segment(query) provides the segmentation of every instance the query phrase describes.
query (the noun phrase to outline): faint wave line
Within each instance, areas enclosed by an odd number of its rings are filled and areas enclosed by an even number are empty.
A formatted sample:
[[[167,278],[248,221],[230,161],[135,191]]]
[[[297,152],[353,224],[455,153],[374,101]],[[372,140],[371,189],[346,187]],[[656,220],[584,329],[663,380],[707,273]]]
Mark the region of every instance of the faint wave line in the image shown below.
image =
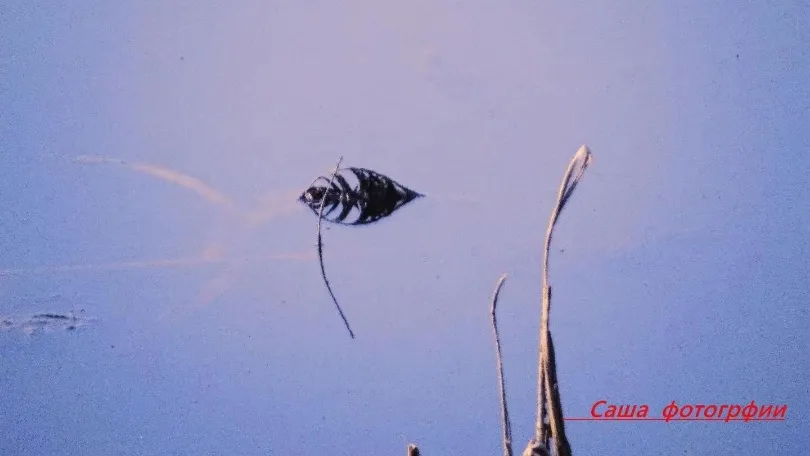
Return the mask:
[[[0,269],[0,276],[29,275],[92,271],[97,272],[124,270],[153,269],[164,269],[198,267],[207,265],[233,263],[255,262],[271,260],[288,261],[313,261],[317,258],[311,252],[294,252],[283,254],[275,254],[249,257],[201,256],[171,258],[141,261],[125,261],[105,263],[95,263],[37,267],[27,268],[10,268]]]
[[[243,210],[220,191],[200,179],[166,167],[145,163],[130,162],[110,157],[82,155],[74,158],[73,162],[85,164],[110,164],[122,166],[133,171],[147,175],[184,188],[193,192],[209,203],[242,221],[246,230],[232,244],[238,244],[267,222],[304,209],[296,201],[297,191],[266,195],[261,203],[250,211]],[[218,262],[225,263],[224,259],[213,260],[205,256],[205,250],[202,257],[170,259],[144,262],[134,262],[112,263],[100,267],[104,269],[165,268],[196,266]],[[210,302],[222,293],[234,282],[237,272],[228,271],[212,279],[204,285],[201,294],[203,301]],[[301,254],[273,255],[268,259],[286,259],[298,260],[302,259]],[[90,268],[97,270],[99,266],[78,265],[63,267],[70,271],[83,270]],[[45,272],[55,272],[52,268]],[[307,260],[311,259],[308,255]]]
[[[213,187],[199,179],[168,168],[146,163],[132,163],[124,160],[100,156],[93,156],[83,155],[74,158],[73,161],[77,163],[88,164],[113,164],[123,166],[137,172],[143,173],[190,190],[194,192],[210,203],[230,212],[242,213],[231,200],[219,191]]]

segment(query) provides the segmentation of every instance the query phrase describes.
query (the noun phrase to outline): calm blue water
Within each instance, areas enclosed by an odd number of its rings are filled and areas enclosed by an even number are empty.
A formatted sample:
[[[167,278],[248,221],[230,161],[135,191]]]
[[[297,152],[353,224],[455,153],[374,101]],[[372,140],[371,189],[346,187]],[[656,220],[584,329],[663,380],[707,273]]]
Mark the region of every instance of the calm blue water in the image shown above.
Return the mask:
[[[119,6],[87,1],[52,7],[11,0],[0,6],[0,317],[9,321],[0,332],[0,455],[402,454],[408,442],[418,443],[426,455],[496,454],[500,449],[498,400],[488,302],[499,274],[509,273],[499,309],[516,449],[520,453],[533,430],[541,249],[547,221],[564,168],[581,143],[588,143],[596,157],[559,223],[552,250],[553,328],[565,416],[586,417],[594,401],[650,405],[653,414],[675,399],[680,403],[787,403],[787,421],[772,423],[569,422],[566,429],[575,454],[800,454],[807,445],[807,345],[808,163],[810,107],[807,12],[794,4],[666,6],[469,2],[269,4],[160,3]],[[376,225],[324,229],[326,272],[358,338],[349,339],[322,283],[315,254],[316,220],[294,197],[342,156],[346,166],[371,167],[426,195]],[[234,202],[235,212],[180,185],[123,166],[73,162],[82,155],[149,164],[197,178]],[[60,325],[26,331],[21,322],[39,313],[71,314],[87,323],[71,331]],[[261,210],[273,215],[253,226],[239,216]]]

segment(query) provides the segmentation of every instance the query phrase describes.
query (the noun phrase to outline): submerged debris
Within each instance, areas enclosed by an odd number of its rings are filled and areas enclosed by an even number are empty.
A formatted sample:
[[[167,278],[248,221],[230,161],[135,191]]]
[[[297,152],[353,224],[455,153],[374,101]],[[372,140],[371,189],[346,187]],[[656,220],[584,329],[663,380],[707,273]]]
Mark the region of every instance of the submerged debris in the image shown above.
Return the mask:
[[[19,329],[26,334],[31,335],[41,332],[50,332],[62,330],[67,331],[72,331],[78,328],[86,326],[95,319],[88,318],[71,312],[69,314],[47,313],[39,313],[27,318],[14,319],[5,317],[0,320],[0,330],[8,330]],[[80,314],[85,312],[81,309]]]
[[[320,176],[299,196],[299,201],[303,202],[318,216],[323,205],[323,219],[334,223],[348,225],[361,225],[375,222],[390,215],[404,205],[417,198],[425,196],[398,183],[385,175],[363,168],[350,167],[338,169],[333,178]],[[349,218],[354,211],[354,216]]]

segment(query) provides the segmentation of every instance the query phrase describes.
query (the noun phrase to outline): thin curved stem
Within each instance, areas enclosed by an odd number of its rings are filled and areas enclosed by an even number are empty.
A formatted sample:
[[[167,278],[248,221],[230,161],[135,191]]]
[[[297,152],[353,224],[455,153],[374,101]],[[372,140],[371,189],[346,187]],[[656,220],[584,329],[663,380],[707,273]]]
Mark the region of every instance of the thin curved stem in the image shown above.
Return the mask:
[[[323,280],[341,318],[351,338],[355,338],[354,334],[346,317],[334,294],[330,284],[326,276],[323,258],[323,252],[322,233],[321,229],[323,217],[323,213],[325,201],[328,192],[324,192],[321,202],[318,215],[317,234],[317,242],[319,261]],[[327,188],[331,186],[336,174],[344,157],[340,156],[338,160],[337,164],[330,178]]]
[[[499,293],[508,275],[504,273],[498,281],[492,298],[491,313],[491,318],[494,336],[496,355],[497,370],[499,385],[501,411],[502,431],[503,456],[512,456],[512,441],[511,422],[507,406],[507,401],[505,387],[501,349],[499,334],[497,323],[496,310]]]
[[[558,456],[570,455],[571,449],[565,436],[556,375],[556,366],[553,366],[554,360],[553,346],[549,329],[549,318],[551,302],[551,289],[549,283],[549,263],[550,247],[554,228],[561,212],[583,175],[592,158],[591,152],[584,144],[578,150],[572,159],[565,173],[559,189],[557,201],[550,217],[545,239],[542,272],[542,308],[539,339],[537,414],[534,443],[543,445],[548,449],[549,437],[553,437],[555,450],[554,454]],[[546,414],[548,414],[548,430],[545,426]]]

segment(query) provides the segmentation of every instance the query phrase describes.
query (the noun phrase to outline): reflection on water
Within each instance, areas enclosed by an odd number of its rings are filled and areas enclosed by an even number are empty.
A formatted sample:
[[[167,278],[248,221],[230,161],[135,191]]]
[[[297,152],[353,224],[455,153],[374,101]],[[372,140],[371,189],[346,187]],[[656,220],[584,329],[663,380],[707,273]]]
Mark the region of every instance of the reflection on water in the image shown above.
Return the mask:
[[[304,203],[318,216],[323,205],[323,218],[333,223],[351,225],[370,224],[389,216],[399,208],[417,198],[425,196],[400,184],[387,176],[368,169],[351,167],[337,170],[332,179],[320,175],[298,199]],[[331,215],[338,207],[341,211],[335,215]],[[352,212],[356,213],[352,219],[347,218]]]
[[[219,242],[203,246],[199,253],[189,256],[148,261],[136,261],[86,266],[79,266],[80,269],[127,269],[178,268],[204,266],[216,263],[231,266],[210,279],[200,290],[197,300],[199,304],[207,304],[226,292],[235,281],[237,276],[242,275],[246,263],[251,263],[257,260],[308,260],[312,257],[306,252],[292,252],[283,254],[257,255],[253,252],[249,255],[238,255],[235,250],[250,241],[271,221],[298,212],[300,207],[295,200],[298,192],[286,192],[264,198],[260,204],[250,210],[241,208],[221,191],[200,179],[170,168],[154,164],[131,162],[114,158],[99,156],[81,156],[73,158],[73,162],[81,164],[108,164],[117,166],[158,179],[191,191],[203,200],[218,209],[233,222],[233,235],[225,242]]]
[[[298,192],[292,192],[284,198],[273,198],[268,202],[250,210],[241,208],[222,192],[200,179],[170,168],[158,165],[146,163],[136,163],[114,158],[98,156],[78,156],[73,159],[74,163],[87,164],[110,164],[124,167],[129,170],[144,174],[186,189],[191,191],[207,202],[241,221],[250,225],[261,225],[273,219],[296,212],[298,208],[294,201],[294,195]]]

